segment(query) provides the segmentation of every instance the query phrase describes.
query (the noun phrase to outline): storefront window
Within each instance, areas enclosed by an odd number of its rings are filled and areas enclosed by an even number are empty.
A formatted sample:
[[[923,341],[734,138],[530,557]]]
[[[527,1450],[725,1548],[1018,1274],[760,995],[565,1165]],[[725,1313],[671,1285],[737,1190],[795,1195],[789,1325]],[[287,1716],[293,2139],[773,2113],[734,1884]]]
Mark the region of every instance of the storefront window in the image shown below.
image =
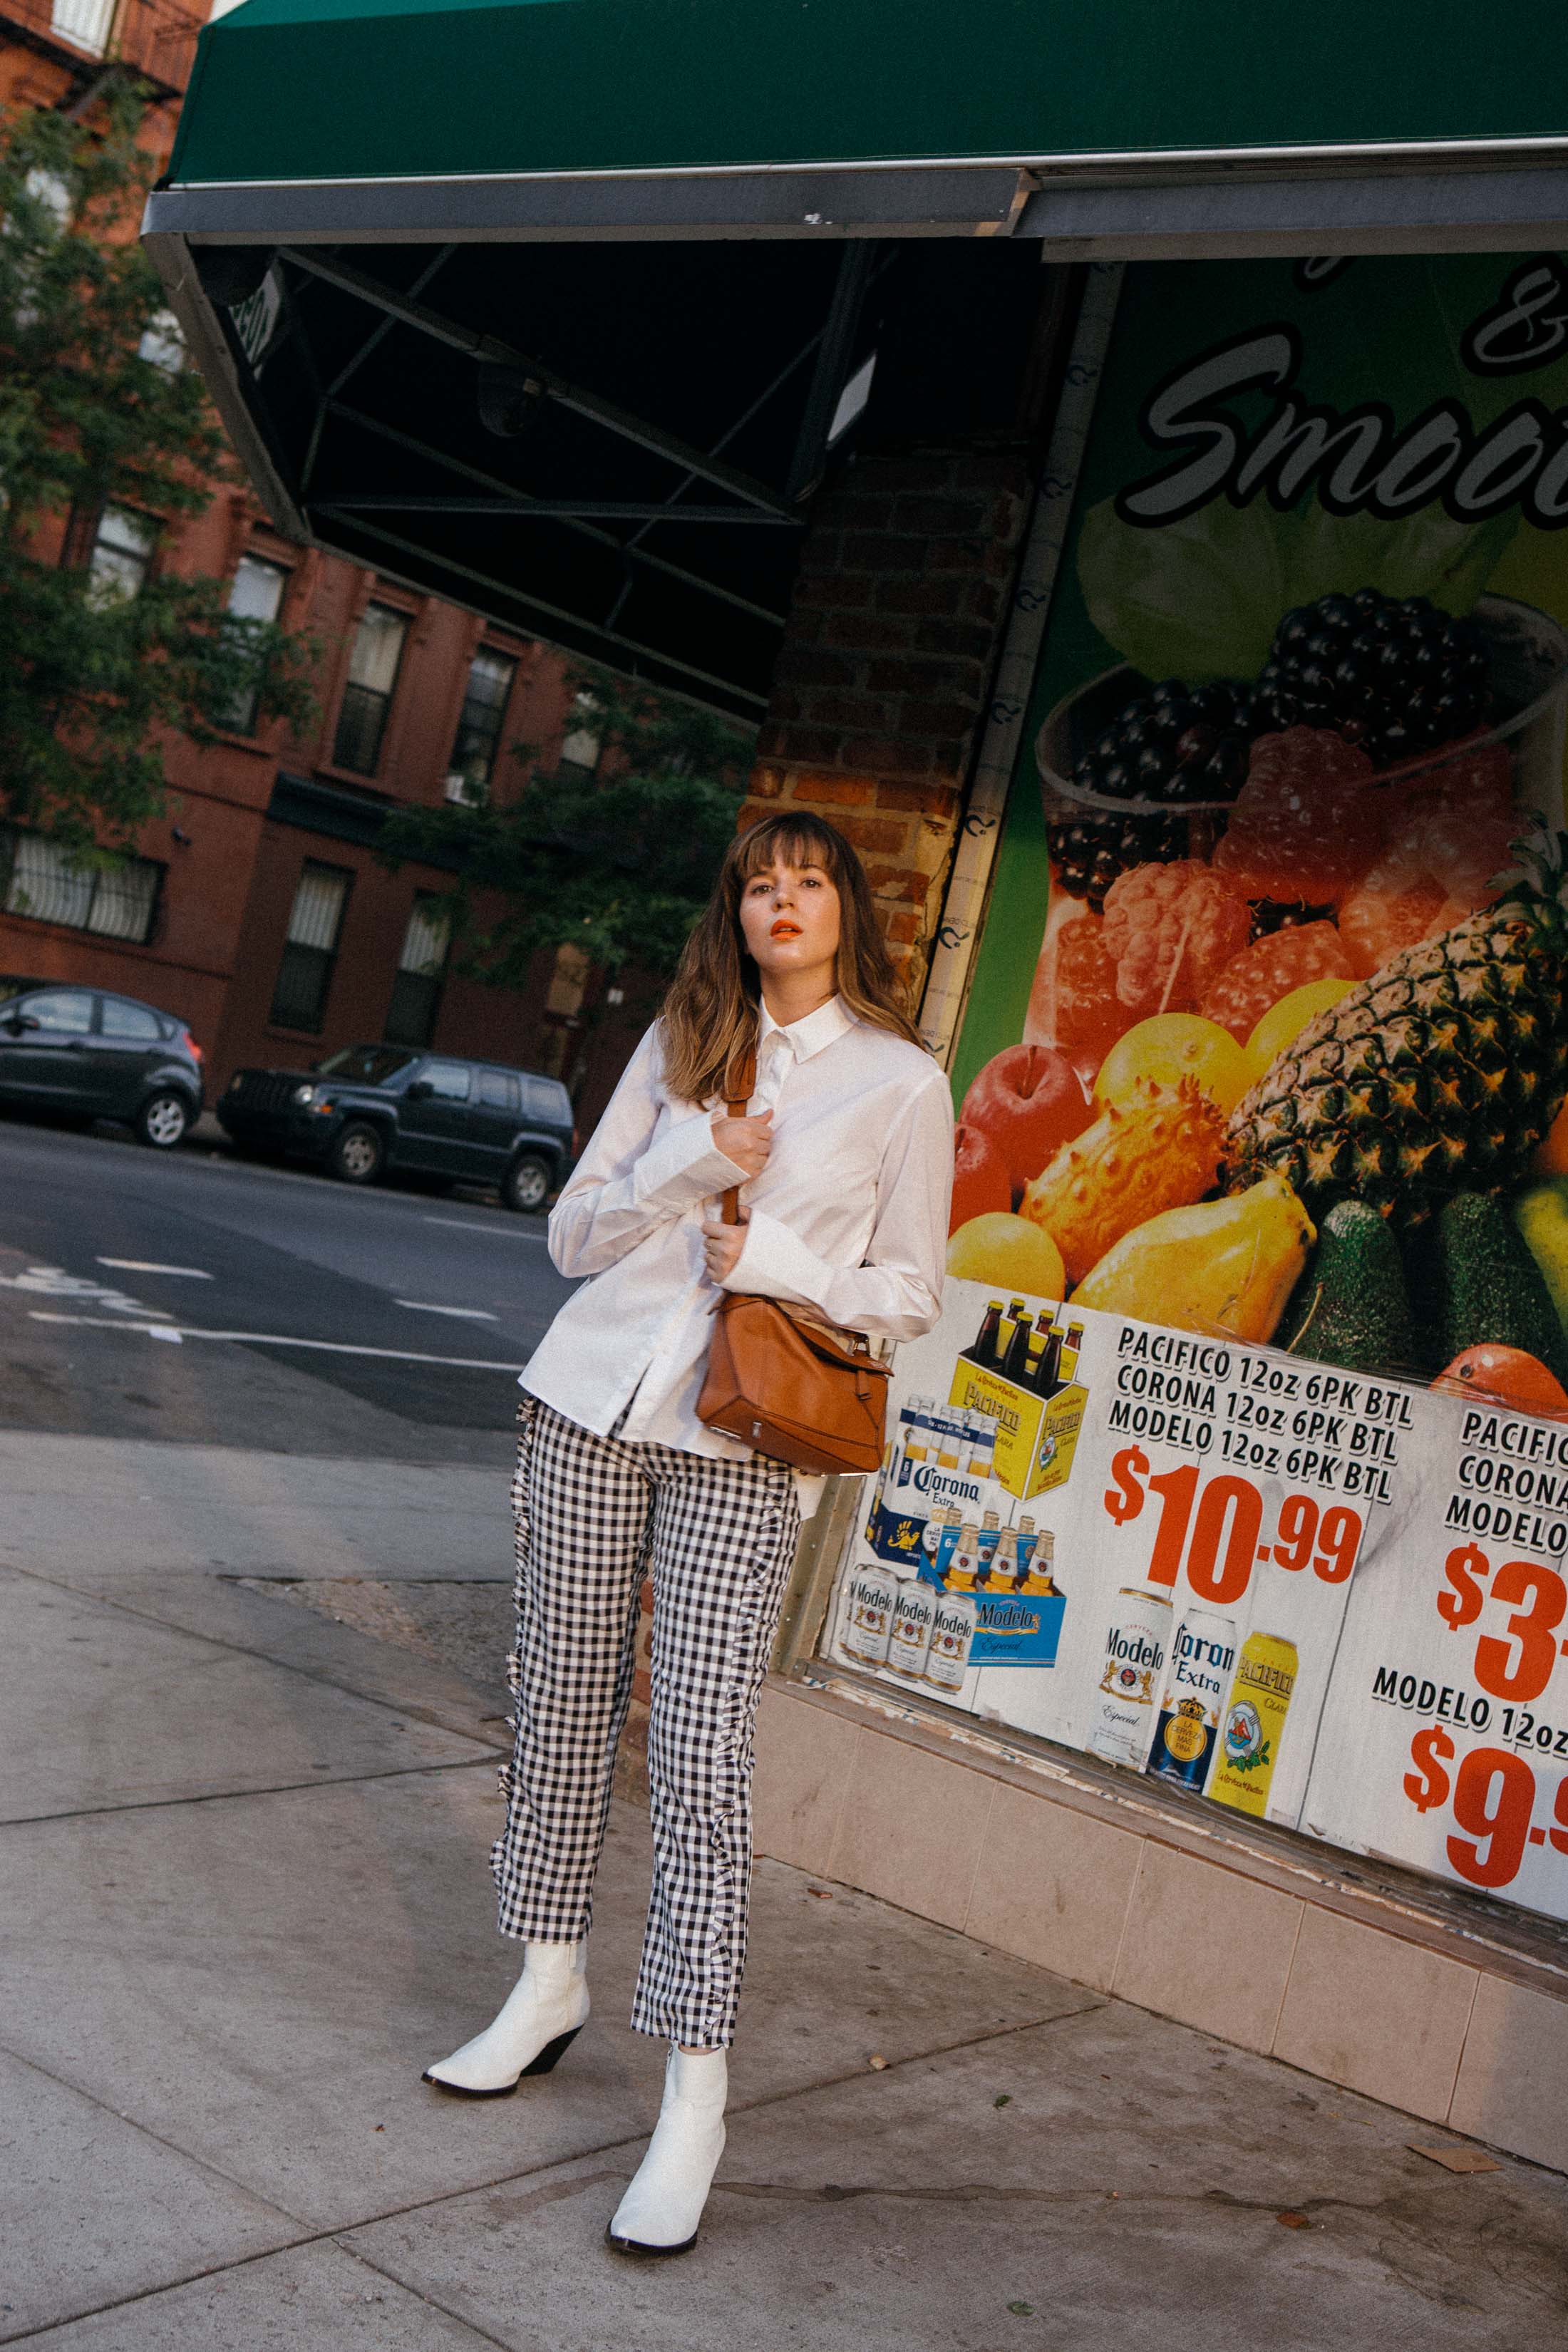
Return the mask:
[[[1553,262],[1481,257],[1129,268],[1108,347],[1078,357],[1100,394],[1075,483],[1048,470],[1060,555],[1029,595],[1050,602],[953,1066],[959,1165],[942,1324],[899,1353],[885,1469],[862,1506],[826,1638],[827,1657],[909,1692],[1152,1776],[1186,1798],[1568,1916],[1568,940],[1563,911],[1568,550],[1559,530],[1568,359],[1530,329],[1536,300],[1568,297]]]

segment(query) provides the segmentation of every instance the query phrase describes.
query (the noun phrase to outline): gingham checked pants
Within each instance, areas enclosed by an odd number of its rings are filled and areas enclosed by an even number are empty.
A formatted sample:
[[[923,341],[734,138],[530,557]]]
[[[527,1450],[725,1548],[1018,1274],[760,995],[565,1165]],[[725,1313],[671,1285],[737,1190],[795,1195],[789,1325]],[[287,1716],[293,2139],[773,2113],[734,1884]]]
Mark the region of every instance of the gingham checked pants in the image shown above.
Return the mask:
[[[502,1934],[534,1942],[574,1942],[587,1935],[616,1745],[630,1700],[642,1580],[651,1570],[654,1589],[648,1760],[654,1849],[652,1895],[632,2017],[634,2028],[695,2046],[726,2046],[732,2038],[746,1945],[752,1844],[750,1796],[754,1716],[800,1521],[790,1469],[760,1454],[731,1462],[588,1432],[538,1400],[524,1398],[512,1501],[516,1531],[518,1641],[508,1665],[517,1722],[504,1831],[491,1852]]]

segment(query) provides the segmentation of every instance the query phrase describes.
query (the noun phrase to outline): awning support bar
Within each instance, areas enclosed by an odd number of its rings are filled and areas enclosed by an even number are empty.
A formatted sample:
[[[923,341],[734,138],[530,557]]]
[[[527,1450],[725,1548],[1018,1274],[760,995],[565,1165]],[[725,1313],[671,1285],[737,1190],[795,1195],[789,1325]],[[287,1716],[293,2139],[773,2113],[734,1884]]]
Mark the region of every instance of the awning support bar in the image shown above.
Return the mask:
[[[574,384],[499,339],[454,323],[369,275],[312,251],[288,247],[279,248],[279,258],[386,312],[390,317],[479,361],[515,369],[537,381],[542,393],[570,410],[766,511],[789,519],[793,509],[763,483],[718,461],[632,414]]]
[[[778,629],[785,627],[786,614],[759,604],[637,545],[640,533],[624,544],[612,533],[575,519],[568,519],[568,527],[585,538],[653,571],[662,573]],[[500,478],[385,422],[342,403],[330,402],[330,412],[368,432],[526,508],[529,497]]]
[[[666,524],[681,523],[805,529],[805,516],[776,516],[734,506],[672,508],[661,503],[602,501],[586,499],[494,498],[394,493],[331,493],[309,501],[317,511],[436,513],[460,515],[509,515],[520,520],[585,518]]]
[[[767,707],[766,698],[606,627],[602,631],[606,640],[633,656],[643,656],[669,671],[679,673],[694,682],[694,687],[716,688],[755,707],[760,720]],[[583,615],[570,614],[482,571],[445,556],[432,559],[449,574],[498,593],[510,604],[526,604],[546,619],[574,629],[583,627]],[[432,561],[430,550],[373,523],[363,522],[356,526],[362,534],[428,563]],[[539,634],[551,635],[546,625]]]

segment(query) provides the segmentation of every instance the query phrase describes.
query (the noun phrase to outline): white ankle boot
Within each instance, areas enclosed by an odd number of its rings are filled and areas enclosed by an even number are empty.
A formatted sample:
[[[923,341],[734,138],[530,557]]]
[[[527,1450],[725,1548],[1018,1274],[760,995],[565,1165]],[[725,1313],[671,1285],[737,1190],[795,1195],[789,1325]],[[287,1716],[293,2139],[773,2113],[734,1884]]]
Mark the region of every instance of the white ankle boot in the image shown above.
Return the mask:
[[[472,2097],[497,2097],[514,2092],[522,2077],[551,2072],[589,2015],[590,2005],[585,1972],[586,1941],[572,1945],[529,1944],[522,1970],[505,2003],[490,2025],[447,2058],[426,2070],[421,2079],[437,2088]]]
[[[659,2117],[645,2158],[607,2229],[608,2242],[614,2249],[627,2255],[677,2255],[691,2247],[725,2140],[724,2110],[727,2093],[727,2065],[723,2049],[690,2053],[671,2045]]]

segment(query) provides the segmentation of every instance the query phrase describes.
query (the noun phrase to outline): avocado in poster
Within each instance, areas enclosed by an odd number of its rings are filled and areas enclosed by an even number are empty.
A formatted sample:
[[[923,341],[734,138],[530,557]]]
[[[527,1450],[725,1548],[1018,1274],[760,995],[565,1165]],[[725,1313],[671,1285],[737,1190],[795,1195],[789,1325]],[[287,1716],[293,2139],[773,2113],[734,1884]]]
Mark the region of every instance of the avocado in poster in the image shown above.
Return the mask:
[[[954,1074],[963,1112],[952,1271],[1004,1286],[1060,1258],[1061,1293],[1110,1311],[1339,1360],[1381,1332],[1394,1357],[1378,1369],[1483,1386],[1537,1409],[1564,1409],[1558,1223],[1525,1214],[1509,1269],[1482,1202],[1510,1208],[1568,1170],[1568,876],[1564,875],[1563,744],[1568,654],[1568,259],[1552,255],[1148,266],[1127,270],[1081,473]],[[1459,1287],[1479,1303],[1452,1362],[1426,1297],[1436,1226],[1447,1247],[1491,1251]],[[1376,1310],[1357,1316],[1342,1292],[1369,1270]]]

